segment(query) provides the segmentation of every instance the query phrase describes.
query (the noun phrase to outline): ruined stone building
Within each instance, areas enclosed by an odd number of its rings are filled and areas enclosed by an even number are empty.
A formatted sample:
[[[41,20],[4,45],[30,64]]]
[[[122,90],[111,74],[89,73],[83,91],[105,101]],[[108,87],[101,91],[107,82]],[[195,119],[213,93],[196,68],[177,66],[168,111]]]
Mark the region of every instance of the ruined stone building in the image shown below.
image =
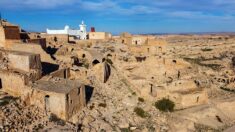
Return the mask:
[[[4,20],[0,20],[1,21],[0,30],[0,47],[8,47],[13,44],[15,43],[19,43],[21,42],[20,35],[20,27],[16,25],[11,24]]]
[[[40,55],[31,53],[17,51],[1,50],[0,53],[1,57],[0,59],[1,63],[0,78],[1,89],[6,92],[16,97],[19,97],[29,105],[35,105],[46,111],[48,114],[52,113],[62,119],[67,120],[69,119],[86,105],[85,94],[85,89],[84,85],[77,80],[71,80],[67,79],[68,74],[63,71],[55,71],[58,72],[47,76],[52,79],[46,80],[42,79],[42,68],[41,64]]]
[[[30,105],[34,105],[40,108],[45,111],[48,115],[53,114],[60,118],[64,120],[68,120],[74,115],[80,111],[85,105],[86,107],[85,89],[84,85],[78,80],[69,80],[70,73],[66,71],[68,70],[54,69],[53,71],[47,72],[45,71],[50,70],[51,66],[55,65],[55,61],[46,53],[46,47],[45,42],[38,33],[33,33],[21,32],[21,29],[17,26],[11,24],[6,21],[3,21],[0,27],[0,44],[1,48],[0,53],[0,89],[6,92],[15,97],[21,98],[26,104]]]

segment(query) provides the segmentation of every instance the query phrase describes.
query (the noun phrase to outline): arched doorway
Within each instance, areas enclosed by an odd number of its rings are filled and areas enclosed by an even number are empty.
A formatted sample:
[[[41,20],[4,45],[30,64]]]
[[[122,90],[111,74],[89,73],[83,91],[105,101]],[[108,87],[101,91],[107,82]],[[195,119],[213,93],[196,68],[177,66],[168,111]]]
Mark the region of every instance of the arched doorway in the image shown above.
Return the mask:
[[[99,63],[101,63],[96,59],[92,62],[93,66]]]

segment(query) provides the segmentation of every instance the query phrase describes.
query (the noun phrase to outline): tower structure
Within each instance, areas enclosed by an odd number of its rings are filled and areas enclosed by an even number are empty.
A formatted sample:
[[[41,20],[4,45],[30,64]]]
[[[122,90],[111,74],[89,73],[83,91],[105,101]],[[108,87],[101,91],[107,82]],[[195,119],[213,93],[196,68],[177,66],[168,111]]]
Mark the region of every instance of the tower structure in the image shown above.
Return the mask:
[[[81,21],[83,22],[79,25],[80,27],[80,31],[83,31],[81,32],[86,33],[86,24],[85,26],[84,21]]]

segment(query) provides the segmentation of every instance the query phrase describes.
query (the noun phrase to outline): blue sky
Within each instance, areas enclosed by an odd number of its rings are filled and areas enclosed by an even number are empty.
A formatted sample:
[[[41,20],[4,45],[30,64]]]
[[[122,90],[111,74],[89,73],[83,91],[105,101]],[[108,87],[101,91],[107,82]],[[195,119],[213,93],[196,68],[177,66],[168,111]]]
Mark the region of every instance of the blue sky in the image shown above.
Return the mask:
[[[58,29],[62,28],[67,24],[74,28],[78,28],[81,21],[84,20],[88,27],[95,26],[97,31],[105,31],[117,34],[125,31],[137,34],[140,33],[174,33],[197,32],[235,32],[235,0],[0,0],[0,10],[2,13],[3,17],[13,23],[19,24],[24,29],[32,31],[44,31],[48,28],[54,28]]]

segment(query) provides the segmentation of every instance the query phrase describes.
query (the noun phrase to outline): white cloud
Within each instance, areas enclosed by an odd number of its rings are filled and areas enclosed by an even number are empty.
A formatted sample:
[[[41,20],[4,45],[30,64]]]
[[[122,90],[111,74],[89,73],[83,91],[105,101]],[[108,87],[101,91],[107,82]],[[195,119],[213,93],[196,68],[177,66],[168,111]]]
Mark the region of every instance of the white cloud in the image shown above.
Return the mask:
[[[176,18],[191,19],[197,19],[212,20],[224,20],[222,21],[226,20],[224,21],[229,20],[235,20],[235,17],[234,16],[230,14],[222,15],[217,15],[209,13],[205,13],[197,11],[174,11],[176,12],[171,12],[167,13],[168,16]]]
[[[94,1],[90,0],[0,0],[0,8],[8,10],[13,10],[17,9],[27,11],[36,10],[43,11],[52,10],[56,11],[60,10],[63,12],[75,12],[80,10],[87,11],[100,15],[139,15],[137,14],[152,15],[178,18],[191,19],[216,19],[227,20],[234,19],[235,9],[235,0],[209,0],[211,1],[199,0],[195,1],[191,0],[164,0],[166,1],[158,0],[99,0]],[[219,12],[220,15],[215,15],[214,12]]]
[[[46,9],[55,8],[60,6],[71,5],[80,1],[81,0],[0,0],[0,8],[13,9],[36,9],[34,8],[39,9]]]

